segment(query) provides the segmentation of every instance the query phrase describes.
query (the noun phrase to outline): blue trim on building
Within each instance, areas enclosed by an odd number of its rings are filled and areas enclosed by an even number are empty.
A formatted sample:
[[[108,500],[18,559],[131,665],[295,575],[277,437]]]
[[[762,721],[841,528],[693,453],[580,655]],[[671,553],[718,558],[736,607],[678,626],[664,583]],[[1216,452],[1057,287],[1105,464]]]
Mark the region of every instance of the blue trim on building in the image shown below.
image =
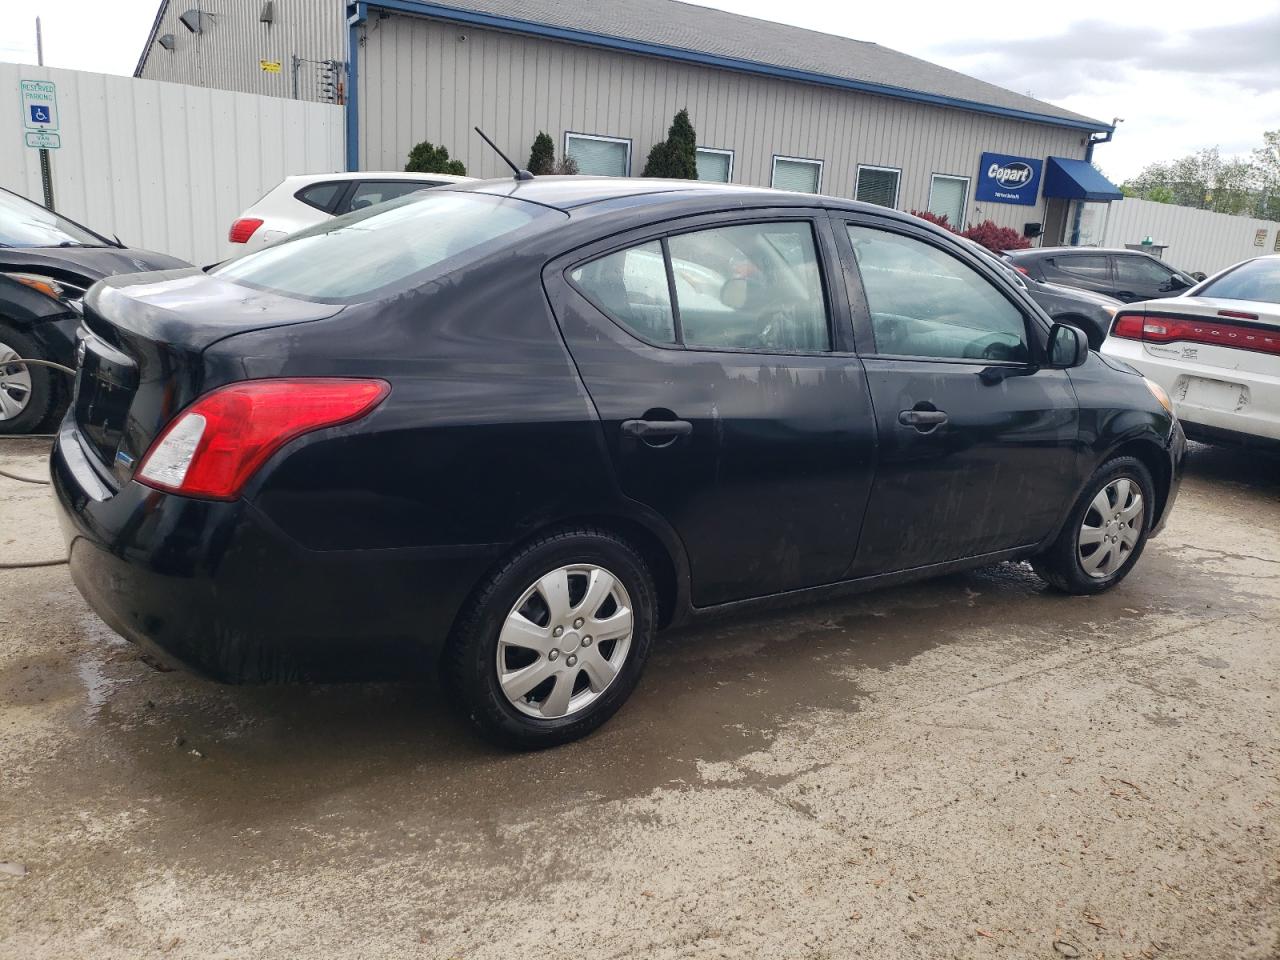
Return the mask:
[[[344,107],[345,113],[346,164],[348,172],[359,170],[358,79],[359,29],[367,20],[368,4],[362,1],[348,4],[348,72],[347,93]]]
[[[366,6],[525,34],[748,73],[856,91],[1047,125],[1092,131],[1110,131],[1115,127],[1104,123],[1072,120],[865,81],[861,81],[659,44],[620,38],[592,32],[460,9],[423,0],[371,0]],[[350,61],[355,61],[354,49]]]

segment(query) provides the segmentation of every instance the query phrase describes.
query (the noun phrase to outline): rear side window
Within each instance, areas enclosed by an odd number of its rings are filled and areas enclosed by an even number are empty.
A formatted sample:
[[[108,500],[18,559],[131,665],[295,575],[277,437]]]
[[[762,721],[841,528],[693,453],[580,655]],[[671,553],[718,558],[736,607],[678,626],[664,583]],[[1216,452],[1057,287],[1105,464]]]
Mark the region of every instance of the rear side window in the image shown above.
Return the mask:
[[[1019,310],[987,279],[960,260],[924,241],[878,229],[852,225],[848,227],[871,316],[878,354],[943,359],[997,360],[1025,362],[1029,357],[1025,320]]]
[[[332,212],[337,201],[346,185],[344,182],[337,181],[314,184],[304,188],[294,194],[297,199],[306,204],[327,213]]]
[[[1108,262],[1106,256],[1062,256],[1049,261],[1061,272],[1069,275],[1106,283],[1109,277]]]
[[[572,280],[601,310],[644,339],[660,343],[672,344],[676,342],[673,312],[662,244],[656,241],[613,253],[573,270],[570,275]]]
[[[366,181],[358,184],[351,197],[349,209],[355,211],[437,185],[431,182],[397,180],[395,181]]]
[[[773,222],[715,228],[669,236],[664,254],[662,243],[653,241],[609,255],[572,270],[569,278],[597,306],[616,321],[648,341],[697,347],[765,352],[809,352],[830,350],[828,315],[819,262],[811,226],[806,222]]]
[[[391,287],[460,264],[469,252],[508,237],[538,221],[567,219],[565,213],[515,199],[465,192],[444,191],[407,196],[363,211],[356,211],[295,234],[274,245],[230,261],[210,271],[223,279],[304,299],[341,303],[370,298]]]

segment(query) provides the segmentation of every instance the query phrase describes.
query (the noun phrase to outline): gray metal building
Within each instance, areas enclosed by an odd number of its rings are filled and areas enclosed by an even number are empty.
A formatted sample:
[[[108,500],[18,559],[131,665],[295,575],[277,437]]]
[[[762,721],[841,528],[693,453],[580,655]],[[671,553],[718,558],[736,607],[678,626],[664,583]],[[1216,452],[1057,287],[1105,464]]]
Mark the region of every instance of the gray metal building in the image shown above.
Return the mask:
[[[1118,198],[1119,193],[1088,166],[1094,144],[1111,138],[1112,126],[880,46],[669,0],[446,0],[237,0],[163,0],[136,73],[149,78],[340,102],[347,112],[348,165],[353,169],[401,169],[411,145],[423,140],[445,145],[475,176],[502,176],[507,170],[471,129],[477,124],[522,163],[537,132],[546,130],[586,174],[639,175],[650,147],[663,138],[675,112],[687,107],[699,138],[699,177],[854,197],[902,209],[945,213],[954,224],[991,220],[1020,230],[1028,223],[1045,223],[1046,243],[1068,239],[1082,204]],[[319,88],[305,82],[319,62]],[[342,67],[326,81],[326,61]]]

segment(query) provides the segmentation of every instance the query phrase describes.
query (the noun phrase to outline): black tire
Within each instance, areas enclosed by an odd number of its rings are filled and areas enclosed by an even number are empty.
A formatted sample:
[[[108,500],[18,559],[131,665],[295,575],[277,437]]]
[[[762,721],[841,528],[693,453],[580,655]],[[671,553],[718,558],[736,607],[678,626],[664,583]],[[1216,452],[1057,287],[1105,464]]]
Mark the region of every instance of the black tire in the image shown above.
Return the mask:
[[[1059,536],[1046,551],[1031,560],[1033,568],[1038,575],[1053,587],[1065,593],[1084,595],[1098,594],[1115,586],[1134,568],[1145,547],[1154,514],[1154,484],[1147,468],[1136,458],[1125,456],[1106,461],[1093,475],[1075,504]],[[1095,497],[1113,482],[1120,479],[1128,479],[1139,487],[1142,498],[1142,526],[1136,542],[1121,565],[1107,576],[1097,577],[1086,571],[1081,560],[1078,537]]]
[[[58,394],[53,377],[61,375],[51,368],[40,366],[29,366],[25,368],[30,375],[31,390],[25,406],[17,415],[6,418],[0,417],[0,435],[26,434],[36,432],[43,428],[55,410]],[[35,342],[27,334],[0,320],[0,353],[6,346],[21,357],[36,360],[48,360]],[[10,363],[5,369],[14,369]]]
[[[548,533],[519,549],[478,587],[459,616],[446,647],[442,666],[445,685],[457,706],[485,737],[503,746],[524,749],[538,749],[562,744],[585,736],[607,721],[630,695],[637,684],[650,651],[656,627],[657,596],[651,572],[638,552],[614,533],[591,527],[576,527]],[[497,666],[499,633],[516,603],[542,576],[565,565],[595,564],[611,573],[626,591],[632,613],[631,644],[616,674],[592,702],[567,716],[550,719],[529,716],[516,708],[501,689]]]

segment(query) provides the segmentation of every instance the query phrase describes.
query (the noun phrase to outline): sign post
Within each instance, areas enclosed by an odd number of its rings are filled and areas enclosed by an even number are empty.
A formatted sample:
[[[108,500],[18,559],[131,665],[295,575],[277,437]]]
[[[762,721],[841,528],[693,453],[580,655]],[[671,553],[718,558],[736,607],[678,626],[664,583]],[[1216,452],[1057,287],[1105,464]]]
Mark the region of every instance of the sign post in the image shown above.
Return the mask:
[[[40,163],[45,206],[51,211],[54,207],[53,186],[49,150],[60,148],[59,120],[55,85],[52,81],[19,80],[24,124],[24,137],[26,146],[40,150]]]

